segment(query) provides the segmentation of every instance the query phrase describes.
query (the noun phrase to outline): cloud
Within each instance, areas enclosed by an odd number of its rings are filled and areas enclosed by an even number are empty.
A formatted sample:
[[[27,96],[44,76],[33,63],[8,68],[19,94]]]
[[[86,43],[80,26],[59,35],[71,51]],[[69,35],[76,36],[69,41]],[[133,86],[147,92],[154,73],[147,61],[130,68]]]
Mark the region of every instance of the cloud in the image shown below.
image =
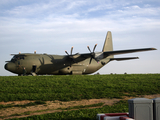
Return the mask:
[[[23,4],[23,2],[19,5],[15,6],[10,9],[5,10],[3,14],[7,14],[4,16],[15,18],[24,18],[32,20],[37,19],[35,20],[39,19],[44,20],[49,17],[52,18],[56,18],[62,16],[62,18],[66,16],[68,16],[77,19],[96,18],[100,18],[105,16],[108,20],[109,17],[110,19],[114,18],[132,17],[136,17],[138,14],[138,17],[146,16],[153,15],[151,16],[156,16],[159,14],[160,8],[156,6],[152,6],[148,4],[145,4],[142,6],[141,7],[135,4],[131,4],[132,2],[130,4],[125,1],[118,3],[115,1],[111,2],[111,1],[106,2],[106,1],[95,2],[79,0],[75,1],[69,0],[70,1],[63,0],[59,0],[61,1],[51,1],[43,2],[41,1],[37,3],[37,2],[31,4],[27,3],[28,4]]]

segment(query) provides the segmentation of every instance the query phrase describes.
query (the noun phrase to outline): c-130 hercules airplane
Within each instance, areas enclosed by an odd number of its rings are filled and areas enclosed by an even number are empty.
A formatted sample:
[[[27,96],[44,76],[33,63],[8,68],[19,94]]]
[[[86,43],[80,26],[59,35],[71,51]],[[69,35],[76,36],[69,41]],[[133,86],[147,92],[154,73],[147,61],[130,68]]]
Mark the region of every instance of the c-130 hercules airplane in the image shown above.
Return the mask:
[[[90,53],[83,54],[75,53],[77,54],[72,54],[73,48],[72,46],[71,51],[69,55],[67,51],[65,51],[67,55],[57,55],[39,54],[35,54],[37,53],[31,54],[27,53],[11,54],[14,55],[11,61],[7,61],[5,62],[9,62],[5,64],[5,69],[13,73],[20,75],[24,74],[24,69],[26,75],[30,75],[31,74],[35,76],[36,75],[66,75],[68,74],[75,75],[90,74],[95,72],[105,65],[111,61],[115,60],[119,61],[123,60],[138,59],[138,57],[117,58],[114,58],[114,55],[124,54],[129,53],[145,51],[156,50],[155,48],[145,48],[137,49],[121,50],[113,51],[112,38],[111,32],[109,31],[108,31],[104,44],[102,51],[103,52],[94,52],[97,45],[97,43],[94,47],[92,52],[89,47],[90,46],[87,46]]]

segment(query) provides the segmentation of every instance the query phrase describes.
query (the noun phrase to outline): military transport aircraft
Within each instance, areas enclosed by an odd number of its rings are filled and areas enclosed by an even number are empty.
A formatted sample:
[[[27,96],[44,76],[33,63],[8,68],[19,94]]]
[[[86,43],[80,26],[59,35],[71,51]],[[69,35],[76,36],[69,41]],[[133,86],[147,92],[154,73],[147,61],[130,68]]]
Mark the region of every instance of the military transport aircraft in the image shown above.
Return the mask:
[[[36,75],[65,75],[69,74],[73,75],[90,74],[95,72],[105,65],[111,61],[115,60],[119,61],[123,60],[138,59],[138,57],[117,58],[114,58],[114,55],[124,54],[128,53],[139,52],[143,51],[156,50],[155,48],[145,48],[137,49],[121,50],[113,51],[112,38],[111,32],[109,31],[108,31],[104,44],[102,51],[103,52],[95,52],[95,47],[96,49],[97,43],[94,47],[92,52],[89,47],[88,45],[87,47],[90,52],[91,53],[82,54],[76,53],[78,54],[72,54],[73,48],[74,47],[71,47],[71,51],[69,55],[67,51],[65,51],[67,55],[58,55],[40,54],[36,54],[36,51],[32,54],[26,53],[12,54],[10,55],[14,55],[12,59],[5,64],[5,69],[13,73],[20,75],[24,74],[28,75],[31,74],[35,76]]]

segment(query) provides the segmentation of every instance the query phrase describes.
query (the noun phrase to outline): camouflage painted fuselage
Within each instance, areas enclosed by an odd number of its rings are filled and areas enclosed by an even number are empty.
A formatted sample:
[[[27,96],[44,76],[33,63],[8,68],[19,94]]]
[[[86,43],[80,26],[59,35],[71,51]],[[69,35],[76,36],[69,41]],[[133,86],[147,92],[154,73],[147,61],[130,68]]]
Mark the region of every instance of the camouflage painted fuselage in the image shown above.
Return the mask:
[[[93,59],[91,64],[89,64],[90,58],[84,59],[86,58],[81,58],[79,61],[77,58],[76,63],[72,62],[68,57],[68,56],[57,55],[39,54],[16,54],[18,55],[14,55],[14,57],[5,65],[5,69],[9,71],[20,75],[23,74],[23,70],[25,67],[26,71],[26,74],[31,74],[29,73],[34,72],[38,75],[44,75],[49,74],[47,75],[53,74],[51,75],[66,74],[89,74],[93,73],[98,70],[102,67],[107,63],[108,63],[110,59],[104,59],[98,62],[94,60]],[[78,61],[80,62],[77,62]]]

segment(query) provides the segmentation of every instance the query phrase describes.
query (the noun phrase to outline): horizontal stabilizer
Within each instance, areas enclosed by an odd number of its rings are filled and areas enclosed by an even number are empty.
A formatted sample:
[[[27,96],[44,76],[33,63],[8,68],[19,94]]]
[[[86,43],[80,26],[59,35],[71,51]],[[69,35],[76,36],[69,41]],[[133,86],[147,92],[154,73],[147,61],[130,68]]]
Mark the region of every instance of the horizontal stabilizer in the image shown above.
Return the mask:
[[[111,61],[114,60],[120,61],[125,60],[138,59],[140,58],[138,57],[130,57],[126,58],[112,58],[110,59]]]

